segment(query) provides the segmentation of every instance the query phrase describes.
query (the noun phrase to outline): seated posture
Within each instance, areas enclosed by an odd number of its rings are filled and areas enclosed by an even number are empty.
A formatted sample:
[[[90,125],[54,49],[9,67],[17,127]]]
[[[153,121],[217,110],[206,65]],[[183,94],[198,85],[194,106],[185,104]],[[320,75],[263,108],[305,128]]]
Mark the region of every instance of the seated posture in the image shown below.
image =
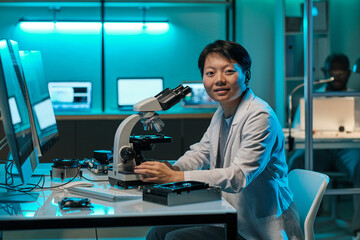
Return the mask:
[[[314,164],[313,169],[317,171],[340,171],[346,173],[353,183],[354,187],[359,188],[360,186],[360,149],[314,149],[313,154]],[[325,62],[323,70],[325,78],[335,77],[334,81],[330,82],[316,91],[322,92],[329,91],[348,91],[347,84],[350,74],[348,57],[343,54],[333,54],[328,56]],[[353,223],[354,239],[360,240],[360,195],[354,195],[354,210]],[[289,169],[291,170],[297,168],[304,168],[305,150],[303,149],[298,149],[293,154],[289,161]],[[294,128],[296,128],[300,121],[299,111],[297,111],[294,118]]]
[[[303,234],[299,224],[298,216],[288,184],[287,174],[288,170],[284,149],[284,137],[281,126],[274,112],[268,104],[256,96],[249,87],[251,59],[247,51],[239,43],[219,40],[206,46],[199,57],[198,64],[203,80],[204,86],[209,96],[221,105],[215,113],[207,130],[199,143],[194,144],[172,167],[160,162],[145,162],[135,168],[135,172],[141,174],[143,182],[151,182],[164,183],[180,181],[202,181],[221,188],[225,199],[237,210],[238,222],[238,239],[268,239],[303,239]],[[147,239],[220,239],[224,240],[226,235],[224,226],[194,226],[154,227],[148,232]]]

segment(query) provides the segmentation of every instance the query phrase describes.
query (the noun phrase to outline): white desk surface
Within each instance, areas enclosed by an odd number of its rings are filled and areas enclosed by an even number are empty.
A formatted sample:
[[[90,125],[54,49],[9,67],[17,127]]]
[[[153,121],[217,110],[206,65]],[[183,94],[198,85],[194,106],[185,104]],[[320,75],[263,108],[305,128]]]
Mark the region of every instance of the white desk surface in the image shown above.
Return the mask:
[[[83,209],[61,210],[58,203],[65,197],[80,197],[67,191],[68,190],[53,189],[51,190],[38,190],[40,194],[36,202],[24,203],[0,203],[0,230],[33,229],[70,228],[108,227],[123,226],[146,226],[172,224],[196,224],[225,223],[228,227],[228,231],[231,232],[227,239],[236,239],[236,210],[224,199],[220,200],[175,206],[166,206],[150,202],[142,201],[142,191],[135,189],[119,189],[119,191],[130,191],[139,195],[137,199],[111,202],[90,198],[93,208],[89,209]],[[98,178],[100,177],[84,169],[83,174],[86,178]],[[103,181],[94,183],[96,187],[110,187],[107,181]],[[37,172],[43,172],[49,164],[41,164]],[[3,165],[0,165],[1,169],[1,182],[3,182]],[[40,177],[34,177],[31,182],[37,182]],[[45,182],[50,183],[48,176]]]
[[[360,148],[360,131],[349,132],[327,131],[314,131],[313,136],[313,147],[318,149],[325,148]],[[291,129],[291,135],[295,138],[294,145],[294,149],[300,149],[305,147],[305,132],[298,129]],[[283,131],[285,135],[286,144],[288,140],[289,131],[286,127]]]

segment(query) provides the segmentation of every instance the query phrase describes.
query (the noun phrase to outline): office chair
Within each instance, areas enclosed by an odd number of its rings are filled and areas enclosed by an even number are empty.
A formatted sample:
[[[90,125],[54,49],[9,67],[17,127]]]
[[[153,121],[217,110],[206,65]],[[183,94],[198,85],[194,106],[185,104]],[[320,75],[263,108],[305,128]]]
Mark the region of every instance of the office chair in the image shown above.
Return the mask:
[[[324,194],[326,188],[329,181],[329,177],[324,174],[312,171],[300,169],[295,169],[290,172],[288,176],[289,186],[294,196],[294,201],[298,211],[300,219],[300,223],[302,228],[304,232],[305,240],[314,240],[314,221]]]

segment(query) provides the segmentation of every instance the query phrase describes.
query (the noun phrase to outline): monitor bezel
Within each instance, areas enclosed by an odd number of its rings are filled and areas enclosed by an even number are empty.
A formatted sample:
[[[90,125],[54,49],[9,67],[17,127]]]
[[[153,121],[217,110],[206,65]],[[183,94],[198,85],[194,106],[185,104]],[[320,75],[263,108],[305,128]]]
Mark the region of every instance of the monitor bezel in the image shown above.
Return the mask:
[[[34,147],[36,148],[38,157],[43,156],[59,139],[59,134],[56,121],[55,124],[56,130],[57,131],[53,133],[44,137],[45,141],[44,144],[37,131],[38,127],[39,127],[41,133],[47,129],[48,129],[54,125],[47,127],[49,128],[41,129],[40,124],[36,124],[37,119],[33,112],[35,112],[34,107],[38,104],[48,99],[51,101],[49,92],[48,87],[46,87],[47,91],[46,97],[42,98],[39,102],[32,102],[30,97],[28,84],[24,68],[23,67],[24,85],[25,89],[26,97],[25,99],[28,105],[28,109],[29,113],[30,123],[33,139]],[[22,51],[24,52],[28,52],[36,54],[40,54],[40,62],[35,62],[39,65],[34,67],[43,72],[43,67],[42,63],[41,54],[39,51]],[[46,84],[46,80],[44,78],[42,83]],[[19,54],[21,60],[23,61],[21,55]],[[39,83],[39,80],[35,82]],[[41,74],[44,76],[44,73]],[[54,117],[55,119],[55,112]]]

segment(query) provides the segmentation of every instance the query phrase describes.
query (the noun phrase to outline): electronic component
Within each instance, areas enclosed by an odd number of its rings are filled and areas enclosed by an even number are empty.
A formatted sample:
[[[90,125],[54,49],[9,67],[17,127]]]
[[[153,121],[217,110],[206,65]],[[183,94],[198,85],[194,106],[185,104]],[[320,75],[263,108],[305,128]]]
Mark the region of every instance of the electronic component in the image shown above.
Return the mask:
[[[54,178],[61,178],[62,181],[67,178],[73,178],[77,176],[81,177],[82,175],[82,171],[80,170],[80,166],[81,166],[78,160],[76,159],[54,159],[52,168],[51,173],[51,179]]]
[[[192,203],[203,202],[207,201],[220,200],[222,196],[220,188],[216,187],[210,186],[206,183],[194,181],[181,181],[183,182],[178,182],[156,185],[143,188],[143,200],[146,201],[157,203],[169,206],[179,205]]]
[[[58,202],[59,206],[61,209],[78,208],[92,208],[91,202],[90,199],[86,198],[83,198],[67,197]]]

